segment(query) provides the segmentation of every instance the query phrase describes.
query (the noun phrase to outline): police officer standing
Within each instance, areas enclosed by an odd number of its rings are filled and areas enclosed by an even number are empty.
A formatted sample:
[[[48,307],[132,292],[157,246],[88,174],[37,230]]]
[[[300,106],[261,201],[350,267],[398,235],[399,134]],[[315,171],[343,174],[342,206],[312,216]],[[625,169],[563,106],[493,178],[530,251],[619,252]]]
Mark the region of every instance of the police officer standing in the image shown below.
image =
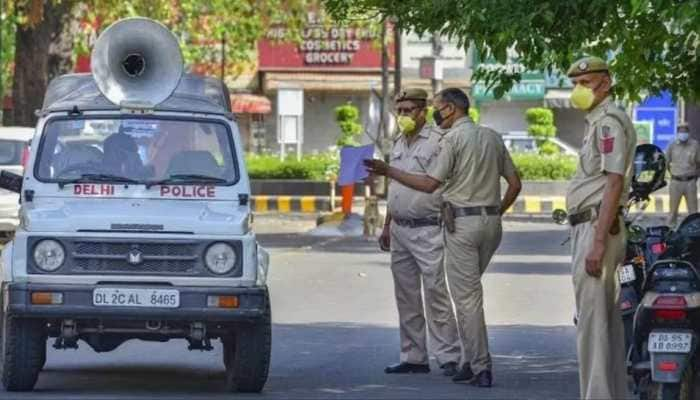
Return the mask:
[[[439,192],[428,194],[414,190],[393,181],[389,185],[388,216],[379,242],[382,248],[391,247],[391,264],[400,323],[401,356],[400,363],[386,368],[385,373],[429,373],[426,331],[426,319],[432,349],[446,376],[455,376],[461,353],[453,308],[446,285],[443,261],[444,250],[439,218],[441,199]],[[401,134],[395,142],[390,156],[391,166],[418,174],[426,174],[437,158],[441,136],[433,127],[426,125],[426,114],[427,92],[420,89],[409,89],[398,93],[396,100],[396,108]],[[425,308],[421,294],[421,287],[424,294]]]
[[[668,223],[672,228],[676,225],[681,198],[685,198],[689,214],[696,213],[698,209],[697,202],[698,197],[697,186],[697,177],[700,170],[700,145],[696,140],[689,138],[689,130],[687,124],[682,124],[678,126],[677,139],[668,146],[666,152],[671,180],[669,187],[670,197],[670,215]]]
[[[488,340],[483,309],[483,293],[481,278],[500,243],[502,235],[501,216],[514,202],[521,188],[521,183],[505,145],[497,132],[474,124],[468,116],[469,99],[461,89],[449,88],[437,94],[433,103],[435,108],[434,117],[437,125],[449,131],[444,135],[436,161],[428,170],[427,175],[422,175],[387,165],[379,160],[369,160],[365,162],[370,172],[388,177],[408,187],[431,194],[443,185],[443,210],[446,270],[450,291],[455,303],[460,336],[465,359],[458,374],[452,380],[456,382],[469,381],[481,387],[490,387],[492,383],[492,365],[488,347]],[[501,176],[508,182],[508,189],[502,200],[500,184]]]
[[[623,399],[627,397],[624,330],[616,295],[616,268],[623,259],[625,250],[625,223],[619,216],[620,207],[626,203],[633,171],[632,167],[636,144],[636,134],[628,115],[615,105],[611,96],[612,80],[606,62],[596,57],[586,57],[574,63],[567,72],[575,86],[570,100],[575,107],[587,112],[585,119],[586,125],[577,171],[568,189],[566,198],[572,237],[573,265],[572,270],[576,304],[578,314],[577,343],[581,399]]]

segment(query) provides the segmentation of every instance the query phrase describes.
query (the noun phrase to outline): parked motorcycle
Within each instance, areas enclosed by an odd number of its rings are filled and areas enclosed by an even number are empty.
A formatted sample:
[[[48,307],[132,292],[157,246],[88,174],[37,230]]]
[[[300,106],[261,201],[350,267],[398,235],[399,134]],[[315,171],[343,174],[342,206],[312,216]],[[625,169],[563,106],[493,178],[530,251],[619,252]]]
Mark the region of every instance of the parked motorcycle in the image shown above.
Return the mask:
[[[696,396],[700,396],[700,382],[695,375],[700,369],[700,354],[697,350],[700,336],[700,274],[698,270],[700,263],[700,214],[694,214],[687,217],[675,232],[669,234],[666,241],[666,250],[651,268],[643,286],[645,294],[635,315],[633,347],[630,352],[630,371],[637,385],[637,389],[642,400],[659,399],[667,400],[676,399],[692,399]]]

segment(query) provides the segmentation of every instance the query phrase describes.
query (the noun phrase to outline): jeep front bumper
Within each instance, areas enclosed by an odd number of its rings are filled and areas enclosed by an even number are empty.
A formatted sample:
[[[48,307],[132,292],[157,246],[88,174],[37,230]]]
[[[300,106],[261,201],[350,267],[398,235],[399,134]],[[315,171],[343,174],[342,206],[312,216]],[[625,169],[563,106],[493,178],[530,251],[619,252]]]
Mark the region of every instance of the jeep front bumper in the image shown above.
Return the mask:
[[[20,283],[9,283],[4,289],[4,304],[7,315],[12,317],[56,319],[143,320],[191,321],[216,322],[254,321],[264,316],[268,300],[268,293],[265,287],[244,288],[196,287],[166,286],[162,288],[179,290],[180,303],[178,308],[99,306],[93,305],[93,291],[102,285],[83,285]],[[42,305],[32,304],[32,296],[33,292],[45,292],[62,293],[62,304]],[[216,308],[207,306],[207,296],[238,296],[238,308]],[[123,287],[140,287],[135,285],[123,285]]]

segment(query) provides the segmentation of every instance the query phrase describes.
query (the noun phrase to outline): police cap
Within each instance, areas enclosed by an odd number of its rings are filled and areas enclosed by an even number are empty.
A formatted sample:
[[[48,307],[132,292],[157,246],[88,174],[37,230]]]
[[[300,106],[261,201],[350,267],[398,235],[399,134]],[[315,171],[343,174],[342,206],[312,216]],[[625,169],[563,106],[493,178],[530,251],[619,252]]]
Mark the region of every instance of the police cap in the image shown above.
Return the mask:
[[[418,88],[409,88],[402,90],[396,94],[395,100],[397,103],[403,101],[421,101],[425,102],[428,98],[428,94],[425,90]]]
[[[609,68],[607,63],[602,59],[598,57],[593,56],[589,56],[580,59],[573,63],[569,69],[567,73],[568,77],[573,78],[582,75],[598,72],[609,72]]]

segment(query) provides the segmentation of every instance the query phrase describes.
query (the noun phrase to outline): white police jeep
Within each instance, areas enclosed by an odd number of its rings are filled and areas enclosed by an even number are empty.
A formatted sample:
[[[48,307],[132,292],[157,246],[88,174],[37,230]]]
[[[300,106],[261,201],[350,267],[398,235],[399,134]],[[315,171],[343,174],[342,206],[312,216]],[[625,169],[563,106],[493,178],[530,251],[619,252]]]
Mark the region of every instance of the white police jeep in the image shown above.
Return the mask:
[[[176,38],[158,22],[136,17],[113,24],[98,39],[92,58],[92,74],[75,74],[59,77],[49,85],[32,145],[32,152],[23,177],[3,171],[0,186],[21,193],[20,225],[13,240],[3,250],[0,271],[0,334],[2,383],[8,391],[31,391],[46,360],[46,344],[49,339],[55,349],[74,349],[82,340],[98,352],[112,351],[129,338],[160,342],[176,338],[187,339],[190,350],[211,350],[213,338],[223,341],[227,388],[232,391],[260,392],[267,379],[271,347],[270,305],[266,281],[268,257],[251,230],[250,190],[237,126],[230,109],[228,91],[220,80],[183,74],[182,58]]]

